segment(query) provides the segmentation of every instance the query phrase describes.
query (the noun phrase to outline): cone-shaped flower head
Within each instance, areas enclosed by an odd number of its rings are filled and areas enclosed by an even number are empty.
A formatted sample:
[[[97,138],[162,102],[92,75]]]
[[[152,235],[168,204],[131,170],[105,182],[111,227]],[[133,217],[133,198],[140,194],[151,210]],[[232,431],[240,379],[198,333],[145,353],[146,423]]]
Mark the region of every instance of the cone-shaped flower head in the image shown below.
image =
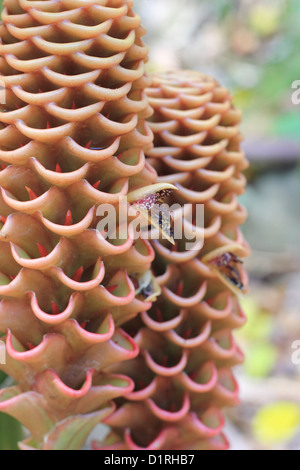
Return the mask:
[[[148,151],[149,161],[158,172],[159,181],[174,184],[177,188],[169,198],[169,205],[178,204],[174,214],[175,239],[177,227],[182,228],[182,236],[178,236],[174,247],[167,240],[153,241],[156,256],[153,267],[162,291],[161,296],[148,312],[127,324],[126,328],[141,348],[138,358],[111,370],[128,374],[135,381],[135,390],[128,395],[126,401],[105,421],[113,428],[108,443],[95,444],[95,448],[156,449],[223,449],[229,447],[226,438],[222,433],[224,422],[222,408],[238,404],[238,387],[230,368],[243,361],[243,355],[233,339],[232,330],[243,325],[245,318],[238,301],[238,294],[247,290],[247,278],[241,259],[250,253],[239,227],[247,215],[237,199],[245,190],[245,178],[241,173],[248,165],[240,146],[242,139],[239,128],[241,113],[233,107],[230,93],[212,78],[196,72],[176,72],[153,76],[152,86],[146,90],[154,112],[149,121],[155,137],[154,148]]]
[[[60,450],[80,448],[91,429],[114,409],[111,399],[130,392],[134,385],[129,377],[104,373],[105,369],[115,362],[127,360],[137,355],[138,348],[131,338],[120,328],[121,324],[151,306],[144,295],[135,296],[135,277],[149,270],[155,253],[147,241],[140,240],[135,243],[131,232],[126,229],[125,239],[111,239],[96,230],[99,219],[96,213],[97,207],[109,204],[117,207],[119,198],[153,183],[156,178],[155,171],[145,163],[144,149],[151,147],[153,135],[144,120],[151,112],[144,89],[150,82],[143,73],[147,50],[141,39],[144,33],[139,17],[132,11],[133,0],[69,0],[53,1],[5,0],[0,29],[0,79],[5,88],[6,98],[0,109],[0,204],[1,226],[0,257],[0,329],[6,340],[6,364],[0,367],[18,384],[0,392],[0,409],[20,420],[29,430],[32,436],[23,446]]]

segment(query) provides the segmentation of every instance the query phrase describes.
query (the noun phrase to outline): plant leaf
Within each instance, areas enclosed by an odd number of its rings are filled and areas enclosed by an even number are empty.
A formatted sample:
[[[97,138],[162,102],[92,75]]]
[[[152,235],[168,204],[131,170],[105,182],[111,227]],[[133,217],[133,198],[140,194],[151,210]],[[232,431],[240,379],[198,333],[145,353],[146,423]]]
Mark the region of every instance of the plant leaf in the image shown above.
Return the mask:
[[[104,419],[113,411],[113,407],[107,407],[97,412],[86,415],[79,415],[65,419],[56,425],[52,431],[46,436],[44,441],[43,450],[80,450],[83,446],[94,427]]]

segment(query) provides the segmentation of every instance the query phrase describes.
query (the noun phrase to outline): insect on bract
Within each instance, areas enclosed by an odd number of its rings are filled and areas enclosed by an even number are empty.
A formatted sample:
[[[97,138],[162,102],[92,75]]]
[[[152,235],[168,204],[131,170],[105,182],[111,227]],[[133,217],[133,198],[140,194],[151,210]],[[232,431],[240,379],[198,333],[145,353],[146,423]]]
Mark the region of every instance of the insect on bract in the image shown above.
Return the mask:
[[[249,255],[248,249],[238,244],[232,244],[216,249],[204,256],[202,260],[227,287],[237,295],[246,293],[248,288],[248,279],[245,271],[243,268],[243,261],[242,259]]]

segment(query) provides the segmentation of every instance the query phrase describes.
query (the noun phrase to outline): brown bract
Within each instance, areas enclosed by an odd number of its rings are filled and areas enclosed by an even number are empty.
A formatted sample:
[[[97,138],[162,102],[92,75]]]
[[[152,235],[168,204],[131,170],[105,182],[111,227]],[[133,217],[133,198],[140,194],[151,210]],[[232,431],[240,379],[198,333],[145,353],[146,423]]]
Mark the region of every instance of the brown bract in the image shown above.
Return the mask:
[[[132,10],[133,0],[67,0],[53,1],[5,0],[0,29],[0,80],[6,87],[6,103],[0,107],[0,186],[1,241],[0,246],[0,331],[7,336],[7,364],[0,367],[15,380],[17,385],[2,390],[0,396],[0,410],[17,418],[29,429],[32,437],[22,447],[62,450],[80,448],[92,428],[114,409],[113,398],[132,391],[134,386],[132,380],[122,375],[106,374],[106,368],[115,362],[129,359],[138,355],[138,347],[120,327],[124,322],[150,307],[151,303],[135,298],[134,276],[150,268],[155,253],[147,241],[135,242],[129,231],[125,240],[110,240],[97,233],[96,206],[106,203],[117,205],[120,197],[154,182],[157,174],[145,161],[144,150],[152,147],[152,132],[144,120],[152,113],[144,89],[150,83],[143,70],[148,51],[141,39],[144,34],[139,18]]]
[[[129,322],[125,328],[133,336],[141,351],[137,358],[111,370],[125,373],[135,381],[135,388],[119,409],[105,420],[114,429],[106,448],[163,450],[178,449],[184,450],[227,449],[229,444],[222,432],[224,425],[223,408],[239,404],[238,387],[231,368],[243,361],[243,355],[233,338],[232,331],[244,324],[245,318],[237,296],[247,291],[248,280],[241,260],[250,253],[239,227],[246,219],[246,212],[237,199],[245,190],[245,178],[242,173],[247,167],[247,161],[241,147],[242,137],[240,131],[241,113],[233,105],[231,95],[212,78],[197,72],[178,72],[154,75],[147,93],[155,113],[148,120],[154,135],[154,147],[147,152],[148,160],[159,175],[159,182],[170,183],[177,187],[168,202],[181,205],[174,217],[180,220],[187,235],[198,229],[205,242],[187,250],[188,235],[176,240],[175,247],[163,240],[152,242],[156,255],[153,265],[156,278],[162,289],[162,295],[149,311],[142,314],[141,319]],[[185,215],[183,207],[190,203],[194,217],[197,204],[204,204],[204,227],[196,227]]]

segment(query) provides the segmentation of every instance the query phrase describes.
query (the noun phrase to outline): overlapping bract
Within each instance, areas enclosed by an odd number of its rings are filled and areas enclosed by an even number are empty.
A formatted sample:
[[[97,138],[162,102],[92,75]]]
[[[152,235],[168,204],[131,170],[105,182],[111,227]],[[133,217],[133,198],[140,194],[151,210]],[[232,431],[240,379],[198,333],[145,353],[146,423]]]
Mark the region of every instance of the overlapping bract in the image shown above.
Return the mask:
[[[178,187],[169,203],[179,203],[182,208],[187,204],[192,204],[194,218],[197,204],[204,204],[204,227],[195,228],[181,208],[175,212],[175,220],[182,220],[184,235],[173,248],[167,241],[153,241],[156,256],[153,267],[163,293],[149,311],[143,313],[140,319],[129,322],[126,326],[128,332],[133,336],[141,351],[138,357],[112,370],[128,374],[135,382],[135,390],[123,400],[118,410],[106,420],[113,430],[106,444],[108,449],[190,449],[224,449],[228,447],[227,439],[222,433],[224,421],[222,408],[238,404],[238,387],[231,368],[243,361],[243,356],[232,335],[232,330],[244,325],[245,319],[237,298],[238,288],[235,278],[247,289],[247,275],[242,267],[218,267],[214,260],[221,254],[240,263],[238,256],[246,256],[250,253],[239,227],[245,220],[246,214],[237,197],[244,192],[245,178],[241,172],[248,166],[240,145],[242,139],[239,127],[241,115],[234,107],[228,91],[211,78],[196,72],[176,72],[154,75],[152,85],[146,90],[155,113],[150,119],[150,125],[154,133],[154,148],[147,153],[150,162],[157,171],[160,181],[171,183]],[[187,250],[188,236],[196,229],[205,241]],[[95,448],[104,448],[100,444],[95,443]]]
[[[53,1],[5,0],[0,29],[0,77],[6,88],[6,102],[0,109],[0,186],[1,241],[0,246],[0,331],[6,335],[7,364],[0,367],[19,384],[0,392],[0,410],[17,418],[29,429],[32,436],[22,447],[63,450],[80,448],[92,428],[114,409],[112,399],[131,391],[135,385],[129,377],[104,373],[110,364],[135,357],[139,351],[136,344],[119,326],[152,304],[135,298],[134,276],[150,268],[154,253],[150,245],[142,240],[135,243],[131,232],[124,241],[105,240],[105,234],[96,232],[96,207],[103,203],[118,204],[119,197],[155,181],[155,171],[145,163],[144,149],[151,147],[153,134],[144,121],[151,113],[144,90],[149,81],[143,73],[147,50],[141,39],[144,33],[140,20],[132,11],[132,0],[67,0]]]

